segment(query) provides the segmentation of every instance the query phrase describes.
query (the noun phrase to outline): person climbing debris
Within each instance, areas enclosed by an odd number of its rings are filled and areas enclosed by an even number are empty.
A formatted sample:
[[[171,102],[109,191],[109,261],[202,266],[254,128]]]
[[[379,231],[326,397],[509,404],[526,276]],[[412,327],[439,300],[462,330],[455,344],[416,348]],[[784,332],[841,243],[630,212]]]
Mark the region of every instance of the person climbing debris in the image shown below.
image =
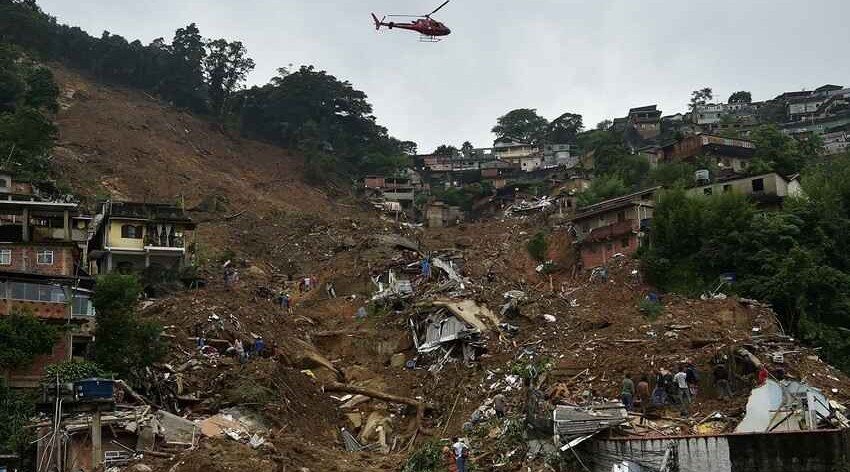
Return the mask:
[[[469,457],[469,449],[467,445],[463,441],[463,440],[456,437],[452,438],[452,449],[454,454],[456,458],[456,463],[458,472],[466,472],[466,464]]]
[[[506,411],[506,398],[503,394],[499,393],[493,397],[494,409],[496,413],[496,418],[504,418]]]
[[[766,366],[767,365],[762,364],[758,372],[758,386],[765,385],[766,381],[769,376],[769,372]]]
[[[715,387],[717,391],[718,397],[721,400],[727,400],[732,398],[732,393],[729,381],[729,372],[725,364],[719,363],[714,367],[713,374]]]
[[[444,446],[442,453],[442,458],[443,464],[445,468],[448,472],[457,472],[457,461],[455,455],[452,450],[449,446]]]
[[[335,287],[333,282],[327,282],[326,285],[326,290],[328,297],[332,299],[336,298],[336,294]]]
[[[699,378],[699,374],[696,368],[692,363],[688,363],[686,370],[686,378],[689,388],[690,397],[692,400],[696,398],[698,393]]]
[[[234,346],[240,363],[244,364],[247,359],[246,352],[243,345],[242,341],[239,339],[235,339]]]
[[[621,397],[622,401],[625,406],[627,411],[632,411],[633,407],[633,403],[635,390],[635,386],[630,374],[626,373],[623,380],[622,384]]]
[[[254,339],[253,349],[253,353],[258,357],[262,357],[265,349],[265,342],[261,336]]]
[[[641,378],[636,387],[636,393],[637,399],[640,404],[640,410],[642,414],[645,414],[648,406],[650,402],[650,388],[648,378],[646,375],[642,375]],[[643,418],[640,420],[643,421]]]
[[[666,382],[666,377],[667,371],[663,368],[655,374],[655,387],[652,393],[652,403],[657,406],[661,406],[667,403],[667,392],[668,386]]]

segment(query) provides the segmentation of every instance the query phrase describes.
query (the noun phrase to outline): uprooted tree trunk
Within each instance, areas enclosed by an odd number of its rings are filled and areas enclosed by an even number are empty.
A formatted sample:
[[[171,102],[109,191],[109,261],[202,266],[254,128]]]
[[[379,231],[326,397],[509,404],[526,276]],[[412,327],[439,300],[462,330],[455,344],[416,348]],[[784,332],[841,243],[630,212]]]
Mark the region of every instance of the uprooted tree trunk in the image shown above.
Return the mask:
[[[407,397],[402,397],[371,389],[347,384],[337,383],[336,382],[324,386],[325,392],[339,392],[365,396],[389,402],[407,405],[416,408],[417,412],[416,421],[416,432],[422,431],[423,433],[427,433],[423,427],[422,424],[426,410],[435,408],[432,404],[419,401],[415,399]]]

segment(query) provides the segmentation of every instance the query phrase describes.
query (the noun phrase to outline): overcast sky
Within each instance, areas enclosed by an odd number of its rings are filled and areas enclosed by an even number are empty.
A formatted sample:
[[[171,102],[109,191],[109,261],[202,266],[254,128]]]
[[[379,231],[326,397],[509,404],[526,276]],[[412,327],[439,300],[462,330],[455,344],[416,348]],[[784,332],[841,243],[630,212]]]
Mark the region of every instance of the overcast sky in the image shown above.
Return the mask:
[[[416,141],[425,152],[442,143],[458,145],[467,139],[479,148],[493,144],[490,131],[497,117],[514,108],[534,108],[550,120],[567,111],[581,113],[588,128],[602,119],[624,116],[630,107],[657,103],[666,115],[685,110],[691,90],[709,85],[723,101],[735,90],[752,90],[754,100],[769,99],[786,90],[811,89],[826,83],[850,85],[850,63],[848,59],[850,4],[849,0],[716,0],[705,2],[686,0],[454,0],[434,17],[452,28],[452,35],[440,43],[419,43],[417,34],[399,30],[375,32],[369,14],[423,14],[440,5],[438,0],[55,0],[39,0],[39,5],[65,23],[77,25],[98,37],[103,30],[147,43],[160,36],[170,41],[175,29],[196,21],[204,37],[241,39],[258,65],[248,81],[252,84],[265,84],[280,66],[312,64],[348,81],[368,95],[379,121],[397,138]]]

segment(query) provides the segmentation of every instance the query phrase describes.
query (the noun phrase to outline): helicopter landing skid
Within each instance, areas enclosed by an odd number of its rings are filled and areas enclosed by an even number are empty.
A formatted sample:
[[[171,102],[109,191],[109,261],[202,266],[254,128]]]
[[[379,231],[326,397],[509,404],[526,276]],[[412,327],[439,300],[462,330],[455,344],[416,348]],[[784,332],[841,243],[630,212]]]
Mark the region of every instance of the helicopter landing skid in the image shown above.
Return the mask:
[[[439,42],[443,39],[433,36],[421,35],[419,39],[420,42],[425,42],[434,43]]]

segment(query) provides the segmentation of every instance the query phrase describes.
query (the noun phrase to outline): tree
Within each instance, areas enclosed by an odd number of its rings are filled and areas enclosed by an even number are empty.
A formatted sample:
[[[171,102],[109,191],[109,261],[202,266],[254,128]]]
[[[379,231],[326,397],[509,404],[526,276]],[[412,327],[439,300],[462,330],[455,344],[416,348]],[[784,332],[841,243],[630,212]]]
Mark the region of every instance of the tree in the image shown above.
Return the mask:
[[[10,316],[0,317],[0,346],[4,346],[0,351],[0,370],[21,368],[28,365],[39,355],[46,355],[51,353],[57,337],[57,332],[55,328],[40,321],[30,314],[19,312],[13,312]]]
[[[756,147],[754,158],[755,164],[763,163],[762,169],[775,171],[783,175],[789,175],[800,172],[803,168],[807,160],[818,155],[821,149],[822,143],[818,138],[812,137],[805,141],[798,141],[779,130],[775,125],[765,125],[753,130],[748,138],[753,141]]]
[[[597,123],[596,127],[594,128],[597,130],[605,131],[607,130],[613,125],[613,121],[609,119],[605,119]]]
[[[545,118],[538,115],[535,109],[516,109],[497,119],[497,125],[492,128],[492,132],[499,138],[513,138],[524,142],[537,144],[544,140],[549,123]]]
[[[588,189],[578,195],[578,206],[588,206],[618,196],[627,194],[629,190],[621,177],[613,175],[602,175],[595,178]]]
[[[437,147],[433,153],[434,155],[445,156],[453,156],[458,153],[458,149],[453,146],[444,144]]]
[[[582,114],[564,113],[550,123],[547,135],[548,142],[561,144],[574,143],[577,136],[583,129]]]
[[[413,156],[417,155],[417,151],[418,147],[416,142],[411,141],[402,141],[399,145],[400,151],[409,156]]]
[[[206,91],[204,85],[204,60],[206,56],[205,44],[195,23],[193,23],[176,31],[171,47],[168,67],[169,71],[162,80],[160,86],[160,92],[168,99],[172,100],[176,106],[189,108],[195,111],[202,112],[206,111]]]
[[[746,103],[748,104],[752,102],[752,97],[750,91],[739,91],[734,93],[729,97],[728,102],[729,104],[736,103]]]
[[[212,110],[220,117],[222,115],[225,102],[230,98],[234,91],[241,87],[248,74],[255,66],[253,59],[247,57],[247,48],[239,41],[229,42],[223,38],[212,41],[208,41],[206,45],[206,56],[204,60],[204,67]]]
[[[705,105],[710,102],[713,98],[713,92],[711,88],[706,87],[702,89],[693,91],[691,97],[689,108],[690,108],[691,112],[695,111],[697,106]]]
[[[465,141],[462,145],[461,147],[461,151],[465,157],[471,154],[474,149],[474,146],[469,141]]]
[[[26,106],[36,109],[45,109],[54,112],[58,112],[58,105],[57,101],[59,94],[59,89],[54,79],[52,71],[44,67],[34,67],[27,76],[27,90],[24,98]]]
[[[133,382],[140,379],[145,367],[159,361],[164,354],[165,347],[160,338],[161,329],[157,324],[137,319],[136,307],[142,288],[135,276],[111,274],[99,277],[92,300],[96,309],[96,318],[94,354],[96,362],[105,369]]]

